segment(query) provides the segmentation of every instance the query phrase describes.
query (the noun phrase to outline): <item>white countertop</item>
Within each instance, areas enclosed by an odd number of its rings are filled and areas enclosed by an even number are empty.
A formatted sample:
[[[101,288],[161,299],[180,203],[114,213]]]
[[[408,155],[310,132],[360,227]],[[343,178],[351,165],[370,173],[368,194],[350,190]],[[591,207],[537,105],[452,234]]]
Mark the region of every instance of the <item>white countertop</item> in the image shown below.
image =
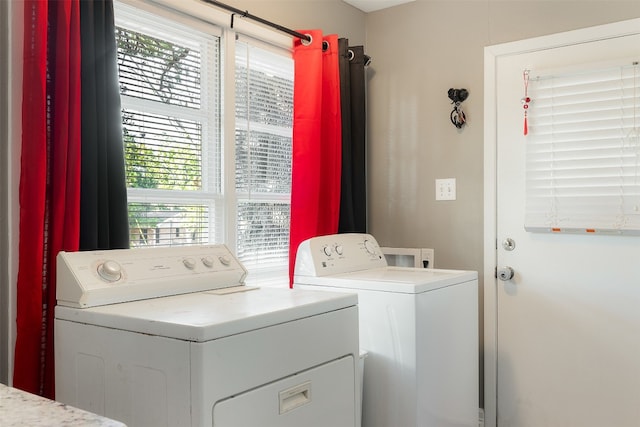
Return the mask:
[[[4,385],[0,383],[0,426],[5,427],[29,426],[34,427],[46,426],[69,427],[127,427],[123,423],[116,421],[79,409]]]

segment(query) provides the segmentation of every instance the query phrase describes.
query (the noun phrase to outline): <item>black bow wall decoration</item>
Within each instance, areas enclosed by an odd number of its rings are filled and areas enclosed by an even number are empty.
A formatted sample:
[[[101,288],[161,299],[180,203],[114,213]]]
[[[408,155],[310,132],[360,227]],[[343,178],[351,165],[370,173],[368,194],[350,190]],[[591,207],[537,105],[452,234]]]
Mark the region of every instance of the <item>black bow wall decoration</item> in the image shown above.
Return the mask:
[[[450,115],[450,119],[452,123],[456,128],[461,129],[465,125],[466,121],[466,117],[460,105],[464,101],[468,98],[469,93],[465,88],[459,89],[450,88],[448,91],[448,96],[451,100],[454,107]]]

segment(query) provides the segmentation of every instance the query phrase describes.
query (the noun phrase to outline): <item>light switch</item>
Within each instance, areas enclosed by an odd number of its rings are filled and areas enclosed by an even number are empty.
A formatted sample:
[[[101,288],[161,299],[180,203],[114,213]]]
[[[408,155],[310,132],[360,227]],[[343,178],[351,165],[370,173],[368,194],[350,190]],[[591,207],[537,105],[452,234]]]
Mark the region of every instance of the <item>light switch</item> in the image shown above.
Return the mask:
[[[456,178],[448,178],[446,179],[436,179],[435,184],[436,200],[456,200]]]

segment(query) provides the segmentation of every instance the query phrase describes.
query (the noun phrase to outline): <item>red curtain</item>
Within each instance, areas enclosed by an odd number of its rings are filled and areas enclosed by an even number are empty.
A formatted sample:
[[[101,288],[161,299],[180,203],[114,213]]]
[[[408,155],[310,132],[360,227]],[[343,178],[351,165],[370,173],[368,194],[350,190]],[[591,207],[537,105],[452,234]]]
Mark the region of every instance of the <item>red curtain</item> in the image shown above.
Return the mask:
[[[55,301],[56,254],[61,250],[77,250],[79,238],[80,154],[80,32],[78,0],[25,0],[24,27],[25,31],[24,44],[21,170],[19,195],[20,205],[20,232],[17,291],[17,334],[13,385],[23,390],[53,398],[55,390],[54,376],[53,324]]]
[[[338,56],[338,40],[336,35],[323,37],[321,30],[299,31],[311,36],[312,40],[308,43],[299,39],[294,40],[294,108],[290,240],[289,270],[290,286],[292,286],[297,248],[302,241],[315,236],[337,233],[338,227],[340,203],[341,165],[341,129],[340,90]]]

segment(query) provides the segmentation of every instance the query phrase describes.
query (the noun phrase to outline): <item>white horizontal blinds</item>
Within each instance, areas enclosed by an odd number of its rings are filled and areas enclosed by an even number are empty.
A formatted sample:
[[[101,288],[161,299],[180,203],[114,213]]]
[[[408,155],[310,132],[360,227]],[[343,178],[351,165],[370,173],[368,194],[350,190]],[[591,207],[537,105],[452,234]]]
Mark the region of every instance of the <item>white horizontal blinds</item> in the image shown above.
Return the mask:
[[[133,97],[175,105],[196,108],[200,107],[200,67],[201,61],[199,49],[195,46],[184,46],[177,42],[169,42],[160,37],[155,37],[128,29],[117,28],[116,35],[119,42],[119,76],[122,94]]]
[[[213,242],[221,235],[222,210],[216,205],[222,203],[221,186],[219,87],[219,37],[200,32],[167,19],[120,4],[116,13],[119,76],[123,111],[123,126],[131,240],[131,246],[183,245]]]
[[[288,260],[289,226],[289,205],[285,203],[271,202],[239,201],[238,206],[238,225],[237,234],[238,256],[245,265],[255,267],[270,267],[279,266],[285,268],[288,264],[282,261]]]
[[[529,93],[532,100],[528,113],[530,134],[526,137],[526,205],[525,228],[529,231],[640,234],[640,142],[638,130],[640,123],[640,71],[637,64],[629,62],[625,65],[591,70],[568,74],[532,77],[529,86]]]
[[[236,118],[235,138],[236,142],[236,171],[235,175],[237,196],[237,252],[240,259],[252,272],[276,266],[285,270],[288,264],[288,253],[290,208],[293,105],[293,63],[290,53],[286,51],[279,52],[239,40],[236,44],[236,76],[235,80]]]

